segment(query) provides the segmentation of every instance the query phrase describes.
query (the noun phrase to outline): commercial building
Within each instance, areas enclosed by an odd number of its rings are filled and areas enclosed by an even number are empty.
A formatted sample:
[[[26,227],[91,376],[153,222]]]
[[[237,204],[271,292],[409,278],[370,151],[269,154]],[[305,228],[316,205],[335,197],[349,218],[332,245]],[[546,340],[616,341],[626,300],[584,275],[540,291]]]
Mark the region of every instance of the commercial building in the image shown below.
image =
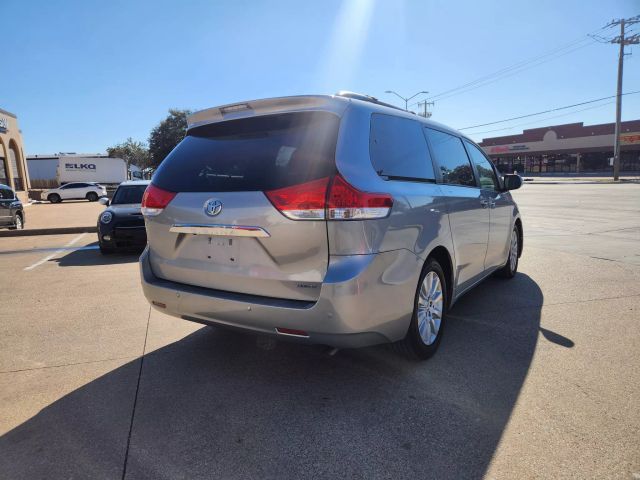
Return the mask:
[[[555,173],[596,173],[611,174],[612,168],[615,123],[586,126],[581,122],[525,130],[520,134],[485,139],[479,144],[494,162],[500,171],[534,174]],[[640,120],[622,122],[620,138],[621,142],[621,159],[620,172],[636,174],[640,171]]]
[[[0,109],[0,183],[8,185],[12,187],[22,201],[28,201],[28,190],[30,187],[30,182],[25,160],[23,142],[16,115],[7,111]]]

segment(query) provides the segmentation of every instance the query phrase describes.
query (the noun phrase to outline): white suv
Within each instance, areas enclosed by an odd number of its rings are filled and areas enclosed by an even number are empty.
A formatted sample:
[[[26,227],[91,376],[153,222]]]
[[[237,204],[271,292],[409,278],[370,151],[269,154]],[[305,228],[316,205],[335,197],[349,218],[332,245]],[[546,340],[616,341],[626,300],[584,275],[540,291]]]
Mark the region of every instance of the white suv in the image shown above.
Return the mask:
[[[58,203],[63,200],[80,199],[86,199],[89,201],[96,201],[101,197],[107,196],[107,192],[105,187],[96,183],[72,182],[64,185],[58,188],[48,190],[42,193],[42,199],[45,199],[52,203]]]

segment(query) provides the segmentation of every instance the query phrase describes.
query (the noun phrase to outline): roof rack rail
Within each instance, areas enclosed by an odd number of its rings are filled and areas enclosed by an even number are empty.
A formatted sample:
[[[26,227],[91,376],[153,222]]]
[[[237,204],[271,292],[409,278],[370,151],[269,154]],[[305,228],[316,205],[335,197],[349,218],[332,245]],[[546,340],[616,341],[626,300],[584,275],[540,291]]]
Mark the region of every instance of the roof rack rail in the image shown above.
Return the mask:
[[[406,111],[401,108],[391,104],[381,101],[374,97],[368,95],[344,90],[339,90],[335,95],[341,97],[355,99],[368,102],[387,107],[392,108],[403,111]]]

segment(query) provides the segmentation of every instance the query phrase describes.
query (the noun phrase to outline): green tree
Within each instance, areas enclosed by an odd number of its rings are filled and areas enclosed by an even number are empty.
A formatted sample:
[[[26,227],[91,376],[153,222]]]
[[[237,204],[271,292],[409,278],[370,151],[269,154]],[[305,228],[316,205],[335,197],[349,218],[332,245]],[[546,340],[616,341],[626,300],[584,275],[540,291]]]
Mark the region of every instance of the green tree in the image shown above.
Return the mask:
[[[107,148],[107,153],[109,157],[116,158],[122,158],[127,163],[127,171],[129,170],[129,166],[133,164],[140,168],[144,168],[150,164],[150,159],[149,150],[144,142],[135,141],[130,137],[122,143]]]
[[[163,120],[151,131],[149,139],[149,147],[151,166],[158,166],[180,141],[185,137],[187,128],[187,116],[191,114],[191,110],[186,110],[170,109],[167,117]]]

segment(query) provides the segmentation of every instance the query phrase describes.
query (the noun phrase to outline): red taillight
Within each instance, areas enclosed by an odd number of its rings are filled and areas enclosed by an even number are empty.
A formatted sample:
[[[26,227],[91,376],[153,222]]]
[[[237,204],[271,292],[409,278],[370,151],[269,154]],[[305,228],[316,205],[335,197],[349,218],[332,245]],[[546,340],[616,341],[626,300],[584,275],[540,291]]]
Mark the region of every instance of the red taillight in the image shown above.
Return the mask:
[[[275,207],[286,216],[292,219],[301,220],[316,220],[325,218],[325,207],[327,187],[329,182],[329,176],[321,179],[293,186],[265,192],[265,194]]]
[[[141,205],[141,213],[146,216],[154,216],[159,214],[173,199],[177,193],[164,190],[152,184],[149,184],[144,193]]]
[[[289,218],[297,220],[317,220],[328,219],[333,220],[370,219],[383,218],[388,215],[393,204],[393,199],[390,194],[362,192],[351,185],[339,175],[335,175],[331,181],[329,177],[285,188],[265,192],[265,194],[277,209]]]
[[[391,195],[383,193],[373,193],[363,192],[357,189],[348,183],[340,175],[336,175],[332,182],[327,201],[327,218],[331,220],[370,219],[382,218],[386,217],[389,213],[393,204],[393,199]]]

